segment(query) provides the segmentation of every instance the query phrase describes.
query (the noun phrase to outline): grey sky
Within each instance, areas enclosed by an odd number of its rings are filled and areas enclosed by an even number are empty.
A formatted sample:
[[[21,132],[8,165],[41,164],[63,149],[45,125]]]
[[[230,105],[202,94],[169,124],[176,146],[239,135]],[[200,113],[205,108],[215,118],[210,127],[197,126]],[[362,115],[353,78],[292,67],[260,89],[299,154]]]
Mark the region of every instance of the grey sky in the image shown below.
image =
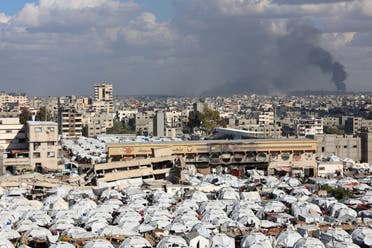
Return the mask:
[[[316,48],[331,56],[330,64],[338,62],[344,65],[349,76],[346,81],[347,90],[372,90],[371,76],[372,60],[372,0],[341,1],[329,0],[302,0],[294,5],[292,0],[174,0],[174,12],[172,20],[158,20],[156,16],[132,1],[96,0],[42,0],[37,4],[28,4],[14,16],[7,16],[0,11],[0,90],[25,92],[31,95],[68,95],[75,94],[88,95],[92,93],[92,85],[97,82],[106,81],[114,84],[115,94],[188,94],[199,95],[204,92],[223,91],[230,89],[232,93],[247,91],[270,93],[282,93],[292,89],[333,90],[332,73],[309,60],[309,51]]]

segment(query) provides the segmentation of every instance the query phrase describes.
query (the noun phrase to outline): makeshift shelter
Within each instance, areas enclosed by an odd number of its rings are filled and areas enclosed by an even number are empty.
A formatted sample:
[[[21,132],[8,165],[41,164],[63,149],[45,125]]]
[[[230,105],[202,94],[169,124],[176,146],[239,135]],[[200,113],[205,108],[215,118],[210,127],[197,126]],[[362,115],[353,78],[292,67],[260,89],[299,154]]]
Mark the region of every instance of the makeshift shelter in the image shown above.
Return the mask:
[[[135,236],[127,238],[120,244],[119,248],[152,248],[152,246],[149,242],[149,241],[144,238],[140,236]]]
[[[74,248],[75,246],[67,242],[59,242],[55,244],[53,244],[48,248]]]
[[[171,247],[183,248],[187,248],[188,246],[187,242],[181,237],[179,236],[169,235],[171,236],[167,236],[163,238],[162,238],[156,247],[157,248],[166,248]]]
[[[370,227],[358,227],[353,231],[351,235],[354,242],[359,245],[363,247],[372,247],[372,228]]]
[[[235,248],[235,240],[227,235],[222,233],[219,233],[215,235],[210,239],[211,241],[211,248]]]
[[[338,246],[334,246],[338,243],[347,244],[353,243],[351,235],[346,232],[345,230],[334,228],[330,229],[329,228],[326,232],[322,232],[321,235],[321,241],[328,247],[336,247]]]
[[[110,242],[106,240],[99,239],[97,240],[92,240],[87,242],[84,246],[84,248],[114,248],[114,247]]]
[[[190,232],[185,235],[185,238],[189,245],[189,248],[209,248],[210,246],[210,240],[196,232]]]
[[[297,232],[292,230],[286,230],[288,231],[281,232],[276,239],[276,248],[292,248],[298,240],[299,240],[303,237]]]
[[[3,248],[14,248],[13,244],[9,241],[10,240],[0,238],[0,247]]]
[[[309,238],[303,238],[297,241],[293,247],[294,248],[325,248],[325,245],[318,239],[311,237],[307,237]]]
[[[272,242],[269,237],[261,233],[251,233],[244,237],[241,242],[241,248],[249,248],[254,246],[258,248],[258,247],[267,248],[272,248]]]

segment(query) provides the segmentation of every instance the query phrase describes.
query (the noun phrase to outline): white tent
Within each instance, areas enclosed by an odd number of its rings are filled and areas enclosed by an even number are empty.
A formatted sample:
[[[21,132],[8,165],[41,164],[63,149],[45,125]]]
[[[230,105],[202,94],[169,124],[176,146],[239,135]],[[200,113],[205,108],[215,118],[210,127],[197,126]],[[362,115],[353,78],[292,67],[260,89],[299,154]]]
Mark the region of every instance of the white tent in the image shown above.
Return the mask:
[[[276,246],[274,247],[281,248],[292,248],[297,241],[303,237],[298,233],[298,232],[290,230],[286,230],[288,231],[281,232],[278,236],[276,240]]]
[[[21,237],[19,233],[18,232],[14,230],[9,228],[4,228],[6,229],[1,230],[0,235],[0,239],[14,240],[19,238]]]
[[[331,228],[333,229],[328,229],[327,232],[322,232],[320,238],[325,245],[331,247],[336,247],[332,244],[335,244],[335,242],[340,243],[349,244],[353,243],[353,241],[350,234],[349,234],[344,230],[336,228]]]
[[[126,239],[120,244],[119,248],[151,248],[152,246],[149,242],[149,241],[144,238],[140,236],[134,236]]]
[[[318,239],[311,237],[307,237],[309,238],[303,238],[297,241],[293,247],[294,248],[325,248],[325,245]]]
[[[84,248],[114,248],[114,247],[109,241],[105,240],[101,240],[103,239],[99,240],[92,240],[87,242],[84,246]]]
[[[235,240],[227,235],[222,233],[219,233],[215,235],[211,238],[211,248],[235,248]]]
[[[74,248],[75,246],[67,242],[59,242],[55,244],[53,244],[48,248]]]
[[[261,233],[251,233],[244,237],[241,242],[241,248],[249,248],[253,246],[259,247],[272,248],[272,242],[269,238],[269,237]]]
[[[186,248],[188,247],[187,243],[182,237],[170,235],[170,236],[165,237],[161,239],[161,240],[156,247],[157,248],[166,248],[171,247]]]
[[[354,242],[359,245],[368,247],[372,247],[372,228],[370,227],[358,227],[353,231],[351,235]]]
[[[110,237],[121,236],[125,236],[129,233],[124,229],[120,228],[121,227],[108,225],[98,231],[99,236],[102,237]]]
[[[286,209],[285,205],[281,202],[277,201],[270,201],[266,203],[264,207],[264,212],[268,213],[271,212],[279,213],[280,212],[284,212]]]
[[[58,235],[53,236],[51,232],[48,229],[39,227],[38,228],[34,228],[27,231],[25,234],[26,237],[31,238],[37,240],[50,241],[48,242],[55,243],[58,239]]]
[[[13,244],[8,240],[6,239],[0,239],[0,247],[3,248],[14,248]]]

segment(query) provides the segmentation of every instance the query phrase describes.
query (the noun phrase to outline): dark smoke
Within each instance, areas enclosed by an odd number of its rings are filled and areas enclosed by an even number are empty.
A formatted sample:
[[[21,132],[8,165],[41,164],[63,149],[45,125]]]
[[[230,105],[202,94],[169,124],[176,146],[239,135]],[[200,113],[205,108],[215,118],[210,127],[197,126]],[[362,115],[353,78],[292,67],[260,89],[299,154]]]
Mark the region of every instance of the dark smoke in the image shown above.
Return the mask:
[[[331,79],[332,81],[335,85],[338,91],[346,92],[346,86],[344,82],[347,78],[347,74],[345,70],[343,65],[338,62],[334,61],[331,54],[327,51],[322,48],[318,47],[313,47],[309,52],[309,62],[317,66],[325,73],[329,73],[333,74]]]

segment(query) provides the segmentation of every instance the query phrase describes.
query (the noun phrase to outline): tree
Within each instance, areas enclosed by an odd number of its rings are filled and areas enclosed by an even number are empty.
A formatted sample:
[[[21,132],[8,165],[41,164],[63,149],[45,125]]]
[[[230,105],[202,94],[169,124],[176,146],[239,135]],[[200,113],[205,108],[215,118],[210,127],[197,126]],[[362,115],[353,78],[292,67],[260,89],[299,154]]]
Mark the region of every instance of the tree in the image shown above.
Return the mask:
[[[128,125],[124,124],[120,121],[116,119],[114,119],[113,122],[113,126],[112,128],[108,128],[106,131],[107,134],[132,134],[133,132]]]
[[[194,128],[199,128],[201,126],[202,118],[202,114],[200,112],[196,111],[191,111],[189,114],[188,121],[188,125],[187,125],[191,132]]]
[[[191,130],[195,128],[199,128],[204,129],[207,133],[211,133],[215,128],[219,126],[226,127],[226,123],[224,119],[220,117],[220,113],[218,111],[210,109],[206,109],[203,113],[197,112],[191,112],[189,113],[189,117],[188,126]]]
[[[28,108],[26,107],[22,108],[21,109],[21,113],[19,117],[19,120],[21,124],[24,124],[31,119],[31,114]]]

